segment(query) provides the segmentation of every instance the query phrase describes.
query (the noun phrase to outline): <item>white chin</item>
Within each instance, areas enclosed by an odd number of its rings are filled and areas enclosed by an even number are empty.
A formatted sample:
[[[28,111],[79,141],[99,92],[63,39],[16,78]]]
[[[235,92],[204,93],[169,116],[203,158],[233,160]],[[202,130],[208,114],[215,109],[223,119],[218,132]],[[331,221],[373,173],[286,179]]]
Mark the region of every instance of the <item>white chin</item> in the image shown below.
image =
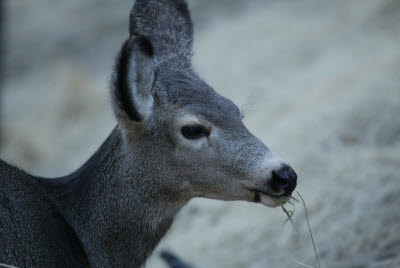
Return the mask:
[[[279,203],[273,199],[270,195],[262,194],[260,194],[260,199],[261,197],[260,203],[266,206],[271,207],[275,207],[279,206]]]

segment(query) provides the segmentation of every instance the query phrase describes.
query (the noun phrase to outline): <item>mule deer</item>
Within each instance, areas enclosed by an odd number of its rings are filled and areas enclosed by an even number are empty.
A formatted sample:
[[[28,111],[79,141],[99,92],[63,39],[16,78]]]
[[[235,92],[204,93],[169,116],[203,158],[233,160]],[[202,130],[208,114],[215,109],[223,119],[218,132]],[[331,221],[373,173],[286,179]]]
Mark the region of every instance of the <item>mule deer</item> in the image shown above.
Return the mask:
[[[296,186],[296,175],[289,165],[275,155],[258,139],[251,134],[242,123],[242,113],[233,102],[217,93],[196,74],[191,65],[192,45],[192,24],[185,0],[137,0],[130,14],[129,38],[123,45],[117,60],[111,87],[112,104],[118,124],[100,148],[82,167],[72,174],[64,177],[51,179],[34,177],[0,160],[0,263],[25,267],[138,267],[142,265],[170,227],[177,212],[192,198],[201,197],[225,200],[240,200],[259,203],[273,207],[278,205],[273,196],[290,195]]]

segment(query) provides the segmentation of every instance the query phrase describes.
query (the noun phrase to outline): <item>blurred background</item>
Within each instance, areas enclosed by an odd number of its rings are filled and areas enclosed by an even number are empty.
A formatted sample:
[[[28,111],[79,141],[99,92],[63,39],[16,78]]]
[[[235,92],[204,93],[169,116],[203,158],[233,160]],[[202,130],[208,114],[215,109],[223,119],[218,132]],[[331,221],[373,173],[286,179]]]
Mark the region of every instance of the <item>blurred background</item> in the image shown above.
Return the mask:
[[[321,267],[400,267],[400,0],[191,0],[190,4],[195,27],[194,64],[202,77],[219,92],[230,98],[246,111],[245,123],[263,142],[293,166],[299,176],[299,188],[309,207],[311,224],[321,261]],[[39,0],[8,0],[4,8],[4,53],[0,58],[5,60],[4,81],[1,94],[1,158],[35,175],[60,176],[71,172],[83,164],[105,139],[116,123],[111,111],[108,95],[108,84],[116,55],[128,32],[128,16],[133,0],[77,0],[61,1]],[[281,210],[243,202],[226,202],[196,199],[180,212],[171,230],[156,251],[168,248],[197,267],[302,267],[298,262],[314,266],[314,255],[302,207],[298,205],[294,218],[299,234],[289,224],[283,225],[286,217]],[[166,267],[155,252],[146,267]]]

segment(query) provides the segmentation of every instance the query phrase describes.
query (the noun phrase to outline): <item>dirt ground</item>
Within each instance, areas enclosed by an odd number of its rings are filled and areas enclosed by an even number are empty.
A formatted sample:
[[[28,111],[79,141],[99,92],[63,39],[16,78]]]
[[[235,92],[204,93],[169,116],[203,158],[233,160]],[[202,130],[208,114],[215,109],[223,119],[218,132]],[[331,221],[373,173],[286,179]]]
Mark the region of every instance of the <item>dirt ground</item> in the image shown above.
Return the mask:
[[[306,200],[322,267],[400,267],[400,103],[400,2],[395,0],[306,0],[300,1],[280,0],[218,0],[190,0],[195,24],[195,66],[203,78],[219,92],[231,99],[246,111],[245,124],[275,152],[292,164],[299,176],[298,189]],[[77,1],[20,0],[7,2],[7,48],[6,83],[2,99],[3,144],[0,148],[0,157],[39,176],[62,176],[79,167],[98,147],[115,125],[108,98],[108,85],[114,58],[127,33],[128,13],[132,1],[124,0],[115,1],[95,0]],[[243,202],[224,202],[197,198],[181,211],[172,228],[149,261],[147,267],[165,267],[158,256],[158,251],[167,248],[199,268],[212,267],[302,267],[297,261],[313,266],[314,255],[302,209],[298,205],[294,218],[299,234],[288,224],[283,225],[285,217],[281,210]]]

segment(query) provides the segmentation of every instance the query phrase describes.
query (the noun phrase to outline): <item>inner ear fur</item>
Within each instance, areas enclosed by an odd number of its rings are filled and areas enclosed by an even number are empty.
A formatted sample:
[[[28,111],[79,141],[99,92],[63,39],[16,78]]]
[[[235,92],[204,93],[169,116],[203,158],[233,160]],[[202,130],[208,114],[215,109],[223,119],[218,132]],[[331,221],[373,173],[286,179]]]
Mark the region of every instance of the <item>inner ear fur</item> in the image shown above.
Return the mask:
[[[153,47],[151,43],[146,37],[140,36],[134,36],[125,41],[118,56],[113,78],[112,92],[111,92],[114,110],[117,120],[124,125],[132,123],[139,123],[151,116],[154,102],[153,95],[153,91],[155,79],[155,66],[153,57],[154,53]]]

